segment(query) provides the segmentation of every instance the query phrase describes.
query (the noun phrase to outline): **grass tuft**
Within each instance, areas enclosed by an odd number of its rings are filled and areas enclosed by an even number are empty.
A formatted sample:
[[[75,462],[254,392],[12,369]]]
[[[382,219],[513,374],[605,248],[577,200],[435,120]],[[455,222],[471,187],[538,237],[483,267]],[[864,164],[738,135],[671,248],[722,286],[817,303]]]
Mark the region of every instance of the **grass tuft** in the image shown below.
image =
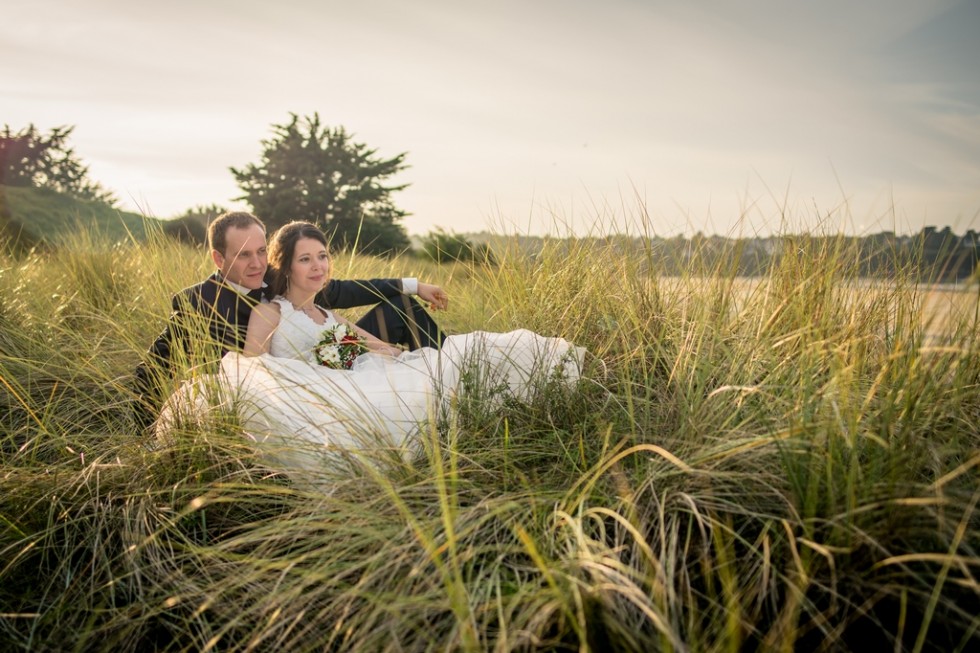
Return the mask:
[[[234,407],[218,402],[206,419],[181,422],[165,441],[146,441],[132,419],[131,371],[169,313],[171,293],[208,273],[203,252],[156,237],[118,244],[84,231],[60,249],[2,254],[0,270],[0,640],[5,650],[462,650],[697,651],[710,650],[973,650],[980,635],[980,491],[980,308],[976,288],[923,286],[901,270],[894,278],[860,279],[861,260],[844,238],[783,239],[785,250],[764,278],[737,278],[733,265],[703,266],[694,251],[685,275],[664,277],[656,252],[612,236],[553,239],[531,254],[516,239],[495,252],[496,266],[427,263],[339,254],[333,265],[338,277],[419,276],[448,288],[454,303],[439,319],[452,332],[525,328],[568,339],[590,350],[585,379],[573,388],[544,378],[520,402],[478,385],[460,397],[449,415],[421,429],[418,455],[406,463],[365,451],[299,476],[280,468],[241,430]],[[214,352],[201,351],[181,362],[169,389],[213,362]]]

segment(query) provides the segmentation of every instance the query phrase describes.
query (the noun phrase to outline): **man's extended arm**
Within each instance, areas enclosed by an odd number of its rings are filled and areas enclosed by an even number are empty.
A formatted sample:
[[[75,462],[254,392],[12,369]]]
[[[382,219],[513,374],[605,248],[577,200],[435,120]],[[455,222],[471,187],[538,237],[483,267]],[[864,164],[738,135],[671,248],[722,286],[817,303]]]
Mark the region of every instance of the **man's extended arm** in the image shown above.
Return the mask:
[[[402,281],[398,279],[342,280],[331,279],[327,285],[317,296],[317,302],[328,308],[341,309],[374,304],[384,299],[396,297],[402,294]]]

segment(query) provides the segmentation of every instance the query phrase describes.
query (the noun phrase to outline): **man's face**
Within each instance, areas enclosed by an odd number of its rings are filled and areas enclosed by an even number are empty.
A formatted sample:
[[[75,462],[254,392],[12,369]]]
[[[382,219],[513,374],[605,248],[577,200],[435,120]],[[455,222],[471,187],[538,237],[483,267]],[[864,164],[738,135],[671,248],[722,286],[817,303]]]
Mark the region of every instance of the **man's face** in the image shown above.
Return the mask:
[[[244,228],[229,228],[226,235],[226,252],[211,251],[212,259],[226,280],[252,290],[261,288],[268,265],[267,246],[264,230],[259,226],[254,224]]]

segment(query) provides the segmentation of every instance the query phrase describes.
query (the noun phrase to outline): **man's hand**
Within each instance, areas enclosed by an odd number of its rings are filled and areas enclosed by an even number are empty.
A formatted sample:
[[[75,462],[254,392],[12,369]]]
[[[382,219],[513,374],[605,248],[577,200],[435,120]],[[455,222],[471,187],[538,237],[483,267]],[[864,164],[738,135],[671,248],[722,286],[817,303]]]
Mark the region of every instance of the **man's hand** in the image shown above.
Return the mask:
[[[420,282],[419,281],[417,295],[428,304],[431,310],[447,309],[449,300],[447,293],[444,290],[437,286]]]
[[[374,354],[379,354],[394,357],[398,357],[403,351],[402,349],[396,346],[392,345],[383,345],[372,350]]]

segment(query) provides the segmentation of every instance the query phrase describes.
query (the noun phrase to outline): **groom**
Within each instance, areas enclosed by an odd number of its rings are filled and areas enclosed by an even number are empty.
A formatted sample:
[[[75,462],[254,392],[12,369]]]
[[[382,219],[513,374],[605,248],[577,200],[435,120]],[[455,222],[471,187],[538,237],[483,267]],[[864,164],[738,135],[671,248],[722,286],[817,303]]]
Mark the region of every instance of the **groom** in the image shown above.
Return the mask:
[[[161,375],[172,373],[175,346],[187,356],[196,348],[188,334],[188,325],[194,320],[204,320],[211,340],[220,347],[222,356],[229,351],[242,349],[252,308],[266,298],[268,266],[265,225],[255,216],[245,212],[229,212],[217,217],[208,228],[208,241],[211,257],[218,270],[203,281],[179,292],[172,299],[172,313],[164,330],[156,339],[135,372],[138,400],[136,411],[137,420],[143,428],[152,423],[161,402],[159,383]],[[417,295],[434,309],[447,308],[448,296],[440,287],[408,279],[331,280],[316,297],[316,302],[328,308],[347,308],[379,302],[356,324],[384,341],[411,349],[440,346],[444,335],[432,318],[411,295]]]

